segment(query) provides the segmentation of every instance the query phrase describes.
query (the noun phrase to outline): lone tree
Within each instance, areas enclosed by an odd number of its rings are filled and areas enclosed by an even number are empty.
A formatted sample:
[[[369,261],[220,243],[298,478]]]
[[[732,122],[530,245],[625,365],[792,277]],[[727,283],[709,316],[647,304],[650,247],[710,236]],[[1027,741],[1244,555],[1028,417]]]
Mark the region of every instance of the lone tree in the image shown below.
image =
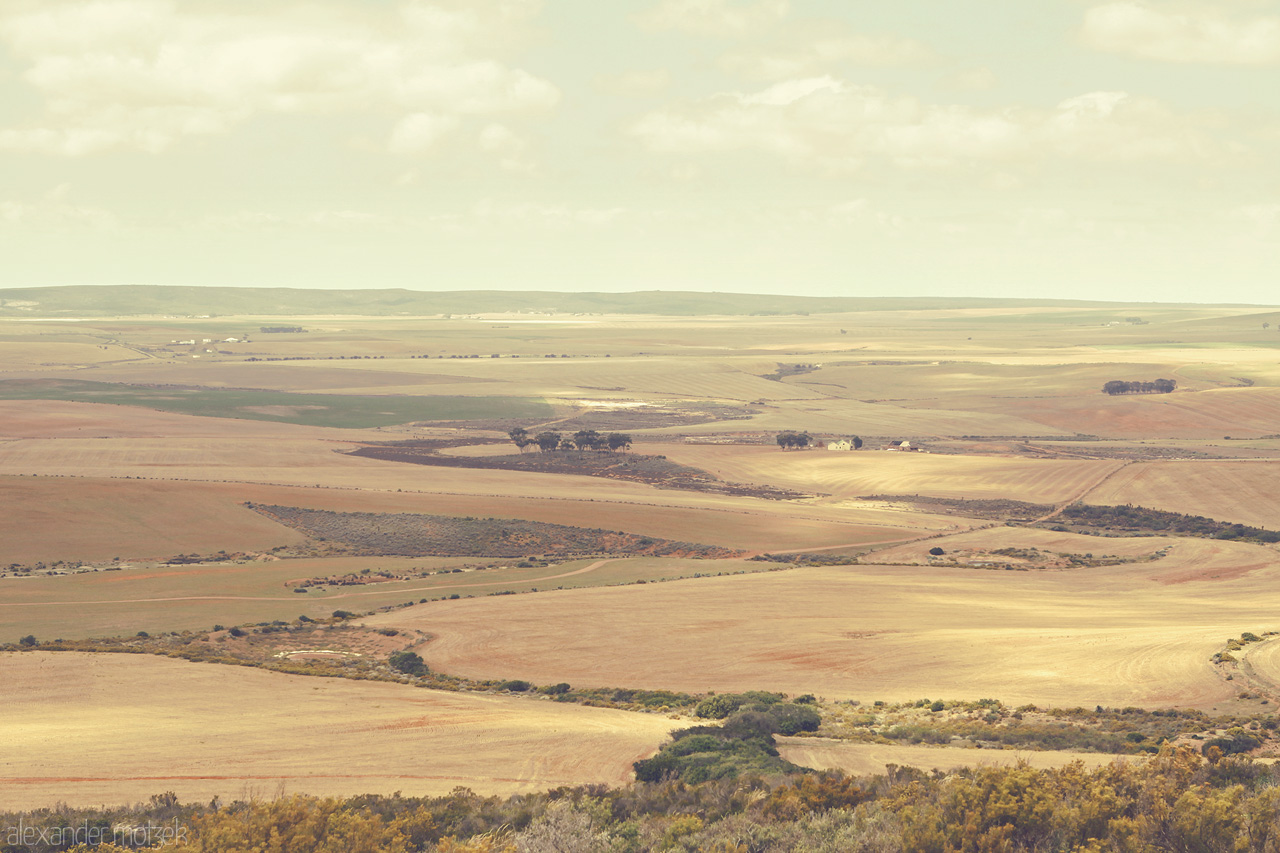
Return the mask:
[[[632,442],[630,435],[615,432],[607,434],[606,441],[609,450],[613,451],[630,449]]]
[[[561,433],[551,431],[547,431],[538,434],[534,440],[538,445],[542,452],[550,452],[555,450],[561,445]]]
[[[855,450],[861,449],[864,443],[862,439],[858,436],[852,436],[849,440]]]
[[[797,433],[793,431],[785,431],[778,434],[776,438],[777,444],[784,450],[807,447],[813,439],[806,433]]]

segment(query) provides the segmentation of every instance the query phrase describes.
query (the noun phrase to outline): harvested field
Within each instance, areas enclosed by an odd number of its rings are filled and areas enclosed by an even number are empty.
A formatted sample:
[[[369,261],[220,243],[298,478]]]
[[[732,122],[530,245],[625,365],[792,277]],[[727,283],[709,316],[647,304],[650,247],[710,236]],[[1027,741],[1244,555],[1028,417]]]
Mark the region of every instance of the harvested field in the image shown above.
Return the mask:
[[[857,743],[819,738],[798,738],[778,737],[779,752],[785,760],[818,770],[837,770],[850,775],[875,775],[885,773],[890,765],[911,767],[947,772],[966,767],[987,766],[1007,766],[1023,763],[1035,768],[1055,768],[1080,760],[1088,767],[1100,767],[1122,759],[1112,755],[1049,750],[1042,751],[977,749],[939,746],[911,746]]]
[[[0,519],[0,568],[15,563],[156,559],[182,553],[248,552],[301,543],[300,533],[273,523],[245,509],[243,502],[291,505],[338,512],[367,511],[387,513],[415,512],[442,515],[502,516],[558,524],[575,524],[587,519],[608,530],[626,529],[650,537],[687,541],[713,534],[729,548],[762,551],[858,545],[901,539],[918,530],[949,530],[965,524],[958,519],[866,507],[782,505],[772,502],[732,506],[688,493],[658,492],[663,498],[689,496],[666,504],[636,500],[613,502],[583,497],[512,497],[289,487],[251,484],[77,477],[0,477],[0,495],[13,502],[11,510]]]
[[[777,567],[762,562],[635,558],[588,559],[517,566],[514,561],[481,561],[453,558],[327,557],[280,560],[244,560],[182,565],[129,565],[119,570],[85,571],[63,576],[0,578],[0,642],[14,642],[29,633],[42,640],[132,635],[141,629],[153,634],[167,631],[206,630],[216,624],[232,625],[296,619],[299,614],[318,619],[330,616],[336,608],[359,612],[452,596],[470,597],[652,582],[722,573],[767,572]],[[366,584],[316,583],[317,578],[374,577],[384,571],[395,580]],[[292,591],[305,586],[305,594]]]
[[[0,568],[13,563],[100,561],[121,557],[128,559],[159,559],[180,553],[212,554],[220,550],[239,551],[262,550],[301,543],[306,538],[237,504],[234,487],[216,483],[196,488],[186,484],[158,481],[95,480],[82,478],[0,477],[0,504],[7,508],[0,516]]]
[[[1212,439],[1227,435],[1250,437],[1275,433],[1280,425],[1280,389],[1261,387],[1223,388],[1194,392],[1176,392],[1172,394],[1107,397],[1099,392],[1094,396],[1075,398],[1008,398],[962,401],[962,405],[1007,413],[1049,427],[1105,437],[1124,438],[1175,438]]]
[[[1132,465],[1086,495],[1085,502],[1097,505],[1117,505],[1132,504],[1173,512],[1204,516],[1218,520],[1274,529],[1280,526],[1280,491],[1276,487],[1280,479],[1280,461],[1208,460],[1141,463]]]
[[[6,746],[4,767],[0,768],[0,800],[10,809],[36,808],[58,802],[79,805],[141,801],[160,791],[173,791],[184,802],[276,795],[279,791],[328,796],[401,792],[410,796],[444,794],[460,784],[482,794],[504,794],[591,783],[620,784],[630,779],[630,763],[652,752],[679,723],[661,717],[509,697],[445,693],[392,684],[285,675],[252,669],[185,663],[147,656],[33,652],[0,656],[0,675],[6,686],[6,713],[0,723],[0,739]]]
[[[610,554],[695,557],[721,559],[739,556],[736,552],[716,546],[654,539],[637,534],[501,518],[461,518],[437,515],[374,513],[343,513],[270,505],[255,505],[251,508],[264,516],[320,540],[335,541],[352,547],[355,553],[366,555],[434,556],[492,556]]]
[[[558,592],[513,602],[496,599],[449,602],[372,617],[368,624],[415,628],[437,637],[419,651],[435,669],[477,678],[520,671],[534,681],[676,689],[693,692],[759,689],[857,699],[903,701],[926,695],[1060,706],[1118,705],[1211,707],[1235,695],[1208,663],[1226,637],[1276,628],[1274,585],[1280,568],[1273,552],[1261,546],[1181,539],[1158,561],[1060,572],[983,572],[965,568],[891,567],[800,568],[777,574],[706,579],[684,584]]]
[[[773,446],[659,445],[671,459],[708,470],[724,479],[771,484],[786,488],[808,488],[844,498],[879,494],[912,495],[973,499],[1006,499],[1034,503],[1057,503],[1073,500],[1122,465],[1118,462],[1087,460],[1032,460],[995,456],[944,456],[919,453],[901,453],[866,449],[854,452],[834,452],[823,450],[785,451]]]

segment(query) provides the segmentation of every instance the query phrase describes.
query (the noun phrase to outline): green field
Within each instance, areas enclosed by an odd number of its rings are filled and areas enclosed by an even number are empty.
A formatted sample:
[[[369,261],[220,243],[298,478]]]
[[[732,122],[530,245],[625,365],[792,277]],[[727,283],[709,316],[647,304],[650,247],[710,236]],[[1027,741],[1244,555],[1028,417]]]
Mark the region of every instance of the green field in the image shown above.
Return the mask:
[[[366,396],[294,393],[247,389],[221,389],[175,386],[145,386],[77,380],[0,380],[0,400],[51,400],[126,405],[188,415],[258,420],[313,426],[360,429],[395,425],[418,421],[444,421],[501,418],[544,418],[552,415],[552,408],[541,399],[516,397],[422,396]]]

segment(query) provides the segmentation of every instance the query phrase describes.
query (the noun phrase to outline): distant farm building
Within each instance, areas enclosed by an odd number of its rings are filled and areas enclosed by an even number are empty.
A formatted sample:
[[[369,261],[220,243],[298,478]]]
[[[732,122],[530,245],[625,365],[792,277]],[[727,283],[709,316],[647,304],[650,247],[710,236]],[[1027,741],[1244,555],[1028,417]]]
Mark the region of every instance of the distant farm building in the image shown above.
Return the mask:
[[[886,449],[891,451],[912,452],[919,452],[922,448],[912,445],[909,440],[903,440],[901,441],[890,441]]]
[[[848,440],[843,439],[827,443],[827,449],[831,451],[849,451],[853,450],[853,444]]]

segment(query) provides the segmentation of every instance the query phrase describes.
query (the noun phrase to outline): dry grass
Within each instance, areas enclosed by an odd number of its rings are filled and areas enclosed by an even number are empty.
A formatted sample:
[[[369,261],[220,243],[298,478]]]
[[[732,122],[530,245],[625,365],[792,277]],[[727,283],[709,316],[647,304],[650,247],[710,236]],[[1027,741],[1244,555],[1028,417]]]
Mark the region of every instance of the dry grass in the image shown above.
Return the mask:
[[[173,791],[186,802],[274,795],[281,791],[337,796],[362,793],[440,795],[461,784],[481,794],[504,794],[586,783],[621,784],[629,779],[631,762],[651,753],[678,723],[661,717],[509,697],[445,693],[392,684],[285,675],[252,669],[185,663],[147,656],[33,652],[0,656],[0,677],[6,685],[6,712],[0,722],[0,742],[5,743],[5,764],[0,770],[0,801],[13,810],[63,803],[80,806],[140,801],[159,791]]]

